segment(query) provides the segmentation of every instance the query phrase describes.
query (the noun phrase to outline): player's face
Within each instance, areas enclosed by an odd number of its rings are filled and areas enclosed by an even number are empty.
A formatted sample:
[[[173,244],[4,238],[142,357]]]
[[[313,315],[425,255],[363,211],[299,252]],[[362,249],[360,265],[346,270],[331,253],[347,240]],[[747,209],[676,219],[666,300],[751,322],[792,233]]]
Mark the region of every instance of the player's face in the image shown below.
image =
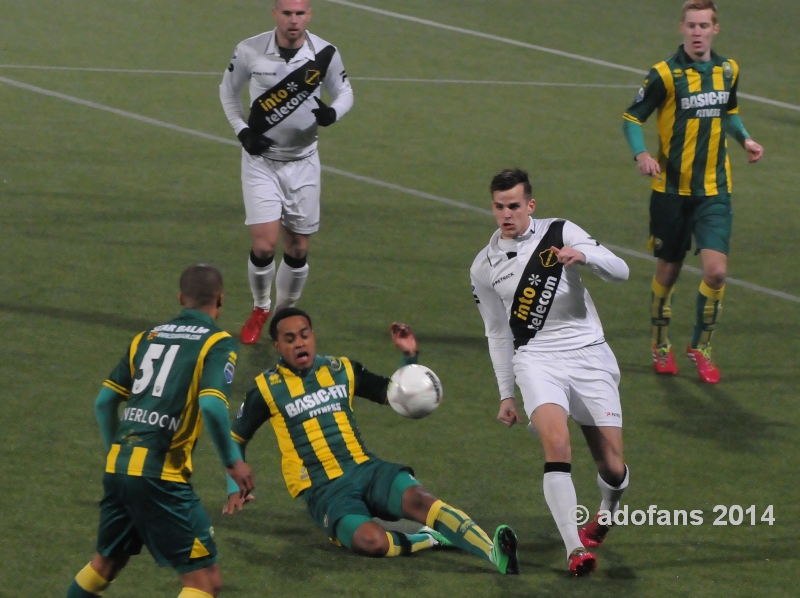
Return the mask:
[[[311,17],[311,9],[308,0],[277,0],[273,10],[273,14],[276,24],[278,40],[279,45],[289,48],[300,47],[305,40],[306,30]]]
[[[295,370],[302,371],[309,369],[313,365],[315,357],[315,336],[306,318],[302,316],[292,316],[279,321],[277,328],[278,337],[274,344],[276,349],[286,363]]]
[[[501,237],[505,239],[514,239],[525,233],[530,224],[529,217],[535,208],[535,200],[531,198],[526,198],[523,184],[519,184],[510,190],[494,192],[492,196],[492,209],[498,225],[501,230]]]
[[[684,19],[680,26],[680,29],[683,36],[684,46],[685,50],[693,59],[704,62],[709,60],[711,56],[711,48],[713,39],[719,31],[719,24],[713,22],[713,11],[709,9],[704,10],[690,10],[685,13]]]

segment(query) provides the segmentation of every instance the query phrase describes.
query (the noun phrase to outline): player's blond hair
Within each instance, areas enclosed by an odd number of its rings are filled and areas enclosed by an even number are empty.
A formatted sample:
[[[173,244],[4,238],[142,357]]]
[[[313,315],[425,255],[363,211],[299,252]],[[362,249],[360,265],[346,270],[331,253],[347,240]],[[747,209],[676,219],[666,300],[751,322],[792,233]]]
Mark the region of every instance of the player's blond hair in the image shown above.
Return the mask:
[[[704,10],[712,10],[712,23],[717,25],[717,9],[713,0],[688,0],[682,5],[681,22],[685,21],[686,13],[691,10],[697,11]]]

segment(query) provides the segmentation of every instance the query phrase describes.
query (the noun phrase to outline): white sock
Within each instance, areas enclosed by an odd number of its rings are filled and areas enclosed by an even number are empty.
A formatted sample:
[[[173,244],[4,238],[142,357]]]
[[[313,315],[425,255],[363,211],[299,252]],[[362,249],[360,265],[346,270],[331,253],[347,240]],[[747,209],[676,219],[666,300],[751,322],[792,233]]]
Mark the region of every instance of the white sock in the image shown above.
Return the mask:
[[[625,475],[623,480],[618,487],[611,486],[603,480],[598,472],[597,482],[603,496],[599,510],[607,510],[613,515],[618,508],[620,499],[629,482],[629,469],[625,464]]]
[[[578,535],[577,527],[574,521],[577,505],[577,498],[570,472],[550,472],[544,473],[543,486],[545,498],[564,542],[568,556],[575,549],[583,546]]]
[[[291,268],[283,260],[278,268],[276,279],[276,312],[282,308],[294,306],[300,297],[308,277],[309,267],[307,263],[299,269]]]
[[[248,259],[248,277],[251,290],[254,300],[254,306],[259,307],[265,310],[269,310],[271,305],[270,298],[270,293],[273,279],[275,275],[275,264],[273,260],[267,267],[261,268],[254,265],[250,259]]]

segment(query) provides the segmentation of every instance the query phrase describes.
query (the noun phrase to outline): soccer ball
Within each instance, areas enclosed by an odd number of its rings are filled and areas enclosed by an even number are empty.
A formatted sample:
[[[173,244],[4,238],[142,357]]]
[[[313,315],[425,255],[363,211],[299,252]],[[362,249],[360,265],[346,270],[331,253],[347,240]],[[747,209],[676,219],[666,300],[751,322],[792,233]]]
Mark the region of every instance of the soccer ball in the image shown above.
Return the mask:
[[[441,382],[435,373],[427,367],[415,364],[411,364],[401,368],[392,375],[387,394],[390,406],[400,415],[413,419],[417,419],[425,417],[434,411],[440,404],[443,394]]]

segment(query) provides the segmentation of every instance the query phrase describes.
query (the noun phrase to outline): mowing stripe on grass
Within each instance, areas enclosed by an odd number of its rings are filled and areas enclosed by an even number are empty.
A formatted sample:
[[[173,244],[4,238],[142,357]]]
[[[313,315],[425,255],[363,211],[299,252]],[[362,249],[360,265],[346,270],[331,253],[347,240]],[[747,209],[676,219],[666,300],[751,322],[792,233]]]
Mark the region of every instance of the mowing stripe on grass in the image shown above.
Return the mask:
[[[471,80],[377,77],[348,77],[353,81],[404,83],[496,85],[557,87],[584,88],[613,88],[636,89],[640,85],[628,84],[562,83],[558,82],[520,81]],[[0,64],[0,69],[13,69],[92,72],[133,74],[193,75],[221,77],[222,72],[205,71],[161,70],[89,67],[79,67]]]
[[[115,115],[160,127],[233,146],[240,146],[239,142],[226,138],[183,127],[141,115],[42,88],[0,76],[0,82],[15,87],[43,95],[111,113]],[[490,210],[452,199],[428,193],[323,165],[322,170],[329,173],[394,191],[485,215],[492,216]],[[754,291],[800,303],[800,297],[729,277],[727,283],[747,288]],[[641,259],[654,261],[653,257],[647,254],[609,244],[605,244],[610,250]],[[684,270],[697,274],[702,274],[700,269],[684,265]]]
[[[345,0],[325,0],[325,1],[398,19],[472,36],[529,49],[614,69],[621,70],[645,76],[649,71],[560,50],[528,43],[500,36],[441,23],[356,3]],[[738,97],[792,110],[800,111],[800,106],[763,97],[737,92]]]

